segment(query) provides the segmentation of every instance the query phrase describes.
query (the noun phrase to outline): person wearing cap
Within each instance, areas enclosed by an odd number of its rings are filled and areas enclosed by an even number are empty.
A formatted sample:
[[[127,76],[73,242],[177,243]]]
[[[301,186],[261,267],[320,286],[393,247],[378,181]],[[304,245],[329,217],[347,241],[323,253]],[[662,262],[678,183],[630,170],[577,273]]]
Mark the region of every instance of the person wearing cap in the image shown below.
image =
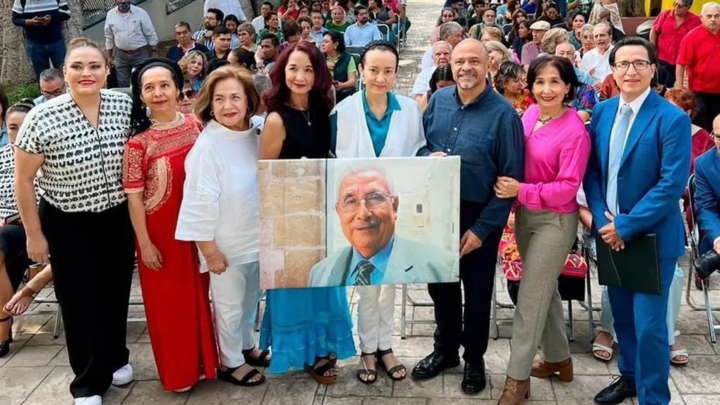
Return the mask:
[[[532,41],[525,44],[522,49],[521,62],[527,71],[529,66],[537,57],[541,52],[541,46],[542,40],[545,34],[552,26],[546,21],[535,21],[530,27],[532,37]]]

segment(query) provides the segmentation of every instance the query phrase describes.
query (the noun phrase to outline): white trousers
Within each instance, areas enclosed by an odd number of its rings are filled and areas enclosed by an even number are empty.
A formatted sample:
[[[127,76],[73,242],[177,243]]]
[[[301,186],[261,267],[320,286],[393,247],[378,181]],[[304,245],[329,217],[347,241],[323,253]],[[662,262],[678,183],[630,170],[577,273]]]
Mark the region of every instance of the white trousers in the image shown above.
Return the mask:
[[[396,289],[395,285],[383,285],[379,286],[367,286],[355,287],[358,294],[358,332],[361,351],[367,353],[373,353],[378,350],[386,350],[391,348],[392,343],[394,312],[395,294]]]
[[[256,317],[257,305],[261,296],[261,291],[259,285],[259,263],[258,261],[235,266],[230,266],[221,274],[210,273],[210,287],[213,303],[216,333],[218,340],[221,362],[224,366],[231,368],[242,366],[245,362],[242,350],[248,350],[254,348],[254,326]]]

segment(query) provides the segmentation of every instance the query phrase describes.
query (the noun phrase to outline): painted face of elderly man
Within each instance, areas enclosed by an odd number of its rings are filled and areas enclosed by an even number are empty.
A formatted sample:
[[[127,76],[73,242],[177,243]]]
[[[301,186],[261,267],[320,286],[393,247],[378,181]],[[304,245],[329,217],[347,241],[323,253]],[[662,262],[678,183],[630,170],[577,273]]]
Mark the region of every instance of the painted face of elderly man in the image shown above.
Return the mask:
[[[339,217],[343,233],[346,238],[359,254],[367,259],[372,257],[389,243],[395,231],[395,224],[397,217],[398,197],[393,195],[385,174],[375,169],[365,169],[348,173],[340,182],[336,211]]]

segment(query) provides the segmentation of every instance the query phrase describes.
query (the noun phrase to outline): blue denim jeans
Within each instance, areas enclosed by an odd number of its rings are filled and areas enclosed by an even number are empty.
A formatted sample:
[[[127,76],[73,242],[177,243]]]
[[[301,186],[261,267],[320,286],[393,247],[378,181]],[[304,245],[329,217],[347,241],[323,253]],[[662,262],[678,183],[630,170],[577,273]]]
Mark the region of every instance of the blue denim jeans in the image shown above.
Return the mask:
[[[66,50],[65,40],[61,38],[57,41],[43,44],[36,43],[26,38],[25,43],[27,55],[32,64],[35,75],[38,80],[41,73],[45,70],[50,68],[52,63],[52,67],[59,69],[63,66]]]

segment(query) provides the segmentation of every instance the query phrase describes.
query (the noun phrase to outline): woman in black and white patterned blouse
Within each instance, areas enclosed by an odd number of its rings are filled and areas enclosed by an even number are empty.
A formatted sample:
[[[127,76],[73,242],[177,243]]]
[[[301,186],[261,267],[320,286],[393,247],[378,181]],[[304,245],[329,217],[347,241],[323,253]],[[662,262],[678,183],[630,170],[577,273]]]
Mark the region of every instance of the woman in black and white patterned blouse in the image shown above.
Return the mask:
[[[62,310],[69,358],[75,377],[69,388],[77,405],[102,405],[101,397],[111,385],[123,385],[133,381],[132,369],[128,363],[129,352],[126,346],[126,323],[134,260],[134,237],[122,181],[122,165],[124,149],[130,134],[131,99],[126,95],[103,89],[108,71],[105,55],[96,43],[79,37],[70,42],[64,66],[65,79],[72,92],[46,102],[30,111],[20,131],[16,145],[16,174],[15,187],[20,214],[26,230],[29,257],[37,263],[52,263],[55,292]],[[37,207],[33,182],[37,169],[43,169],[40,186],[44,193]]]

